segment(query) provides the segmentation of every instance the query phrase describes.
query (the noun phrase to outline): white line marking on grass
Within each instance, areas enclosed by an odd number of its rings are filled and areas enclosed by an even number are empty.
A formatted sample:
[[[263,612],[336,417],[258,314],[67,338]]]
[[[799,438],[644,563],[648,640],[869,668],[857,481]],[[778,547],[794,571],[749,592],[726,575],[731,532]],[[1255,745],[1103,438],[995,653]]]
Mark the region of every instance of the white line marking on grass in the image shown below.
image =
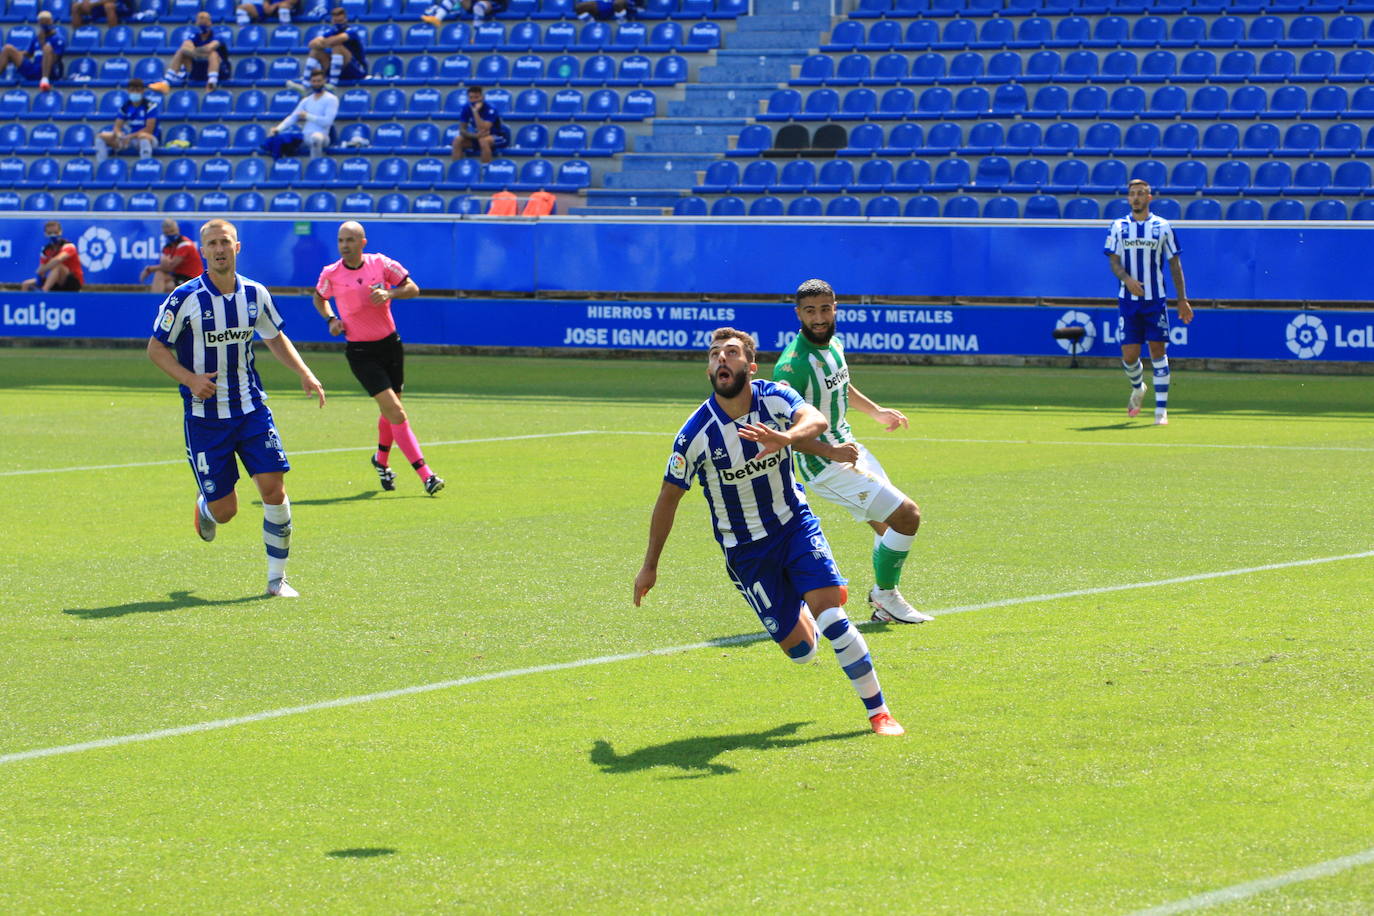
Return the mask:
[[[309,712],[428,692],[481,682],[678,653],[697,649],[746,644],[767,639],[767,634],[757,633],[726,637],[706,642],[585,659],[547,665],[505,670],[474,676],[362,695],[341,698],[149,732],[0,755],[0,764],[120,745],[213,730]],[[1374,556],[1372,551],[1192,575],[1148,582],[1075,590],[1062,593],[1028,596],[974,605],[959,606],[929,612],[935,615],[1042,602],[1136,588],[1174,584],[1259,572],[1315,565]]]
[[[0,472],[0,477],[80,471],[92,471],[185,464],[187,459],[182,459],[90,466],[14,470]],[[600,434],[598,430],[575,430],[573,431],[440,441],[427,441],[425,446],[437,446],[458,445],[591,435]],[[357,446],[304,450],[291,450],[290,455],[310,455],[365,451]]]
[[[1365,865],[1374,864],[1374,848],[1358,853],[1322,862],[1279,875],[1222,888],[1170,903],[1137,911],[1130,916],[1167,916],[1206,908],[1243,899],[1271,890],[1297,883],[1330,876]]]
[[[1171,442],[1136,442],[1055,440],[959,438],[902,436],[882,439],[883,443],[916,442],[961,444],[995,444],[1049,446],[1120,447],[1166,448],[1188,448],[1234,450],[1326,451],[1337,452],[1374,452],[1374,447],[1348,446],[1244,444]],[[662,432],[644,431],[605,431],[609,434],[616,433],[626,435],[655,436],[667,437]]]

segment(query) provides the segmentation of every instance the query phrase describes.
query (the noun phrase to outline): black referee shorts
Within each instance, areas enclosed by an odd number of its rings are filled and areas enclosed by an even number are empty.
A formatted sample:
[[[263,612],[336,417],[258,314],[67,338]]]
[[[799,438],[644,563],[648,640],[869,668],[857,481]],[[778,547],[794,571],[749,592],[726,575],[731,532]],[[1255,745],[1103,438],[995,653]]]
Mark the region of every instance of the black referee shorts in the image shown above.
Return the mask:
[[[404,360],[402,343],[398,334],[394,333],[377,341],[351,341],[346,343],[345,354],[352,372],[370,396],[375,396],[388,389],[401,393],[404,385]]]

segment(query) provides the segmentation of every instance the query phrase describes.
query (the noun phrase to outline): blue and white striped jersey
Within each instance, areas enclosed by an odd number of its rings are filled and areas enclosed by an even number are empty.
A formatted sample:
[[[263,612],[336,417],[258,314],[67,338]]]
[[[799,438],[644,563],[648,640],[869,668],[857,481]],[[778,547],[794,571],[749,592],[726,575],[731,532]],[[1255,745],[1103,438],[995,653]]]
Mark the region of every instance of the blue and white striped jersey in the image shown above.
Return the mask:
[[[151,336],[173,348],[181,365],[195,373],[217,372],[215,398],[208,400],[193,397],[186,386],[180,386],[188,416],[217,419],[242,416],[262,406],[266,397],[254,365],[252,342],[254,331],[265,339],[277,336],[285,325],[265,286],[236,274],[236,288],[229,296],[218,293],[205,274],[184,283],[171,293],[160,308]]]
[[[1135,296],[1122,283],[1117,297],[1132,300],[1155,300],[1167,298],[1163,269],[1164,263],[1179,254],[1181,250],[1172,227],[1166,219],[1152,214],[1146,220],[1137,221],[1128,216],[1117,219],[1111,224],[1104,248],[1105,253],[1118,255],[1129,275],[1139,281],[1144,288],[1144,296]]]
[[[736,420],[728,417],[712,396],[695,411],[678,433],[663,479],[686,490],[694,477],[701,484],[711,515],[716,538],[726,548],[756,541],[776,533],[807,504],[804,492],[794,479],[790,447],[755,460],[761,446],[738,436],[739,425],[760,422],[781,430],[789,428],[794,415],[806,402],[793,388],[758,379],[751,382],[753,398],[749,414]]]

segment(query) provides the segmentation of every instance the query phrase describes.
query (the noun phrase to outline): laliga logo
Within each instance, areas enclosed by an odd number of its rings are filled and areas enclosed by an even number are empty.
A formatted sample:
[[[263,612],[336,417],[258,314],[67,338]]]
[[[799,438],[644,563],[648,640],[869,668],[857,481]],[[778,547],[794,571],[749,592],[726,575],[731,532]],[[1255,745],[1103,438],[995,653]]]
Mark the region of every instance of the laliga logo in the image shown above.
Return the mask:
[[[1071,310],[1064,313],[1058,320],[1056,324],[1056,330],[1072,326],[1082,326],[1085,332],[1077,350],[1081,353],[1091,350],[1095,341],[1096,329],[1091,316],[1084,312],[1075,310]],[[1065,339],[1057,339],[1056,343],[1066,353],[1072,353],[1072,341]]]
[[[1303,313],[1296,316],[1288,325],[1286,331],[1287,348],[1300,359],[1309,359],[1321,355],[1329,338],[1322,321],[1318,316]]]
[[[78,240],[79,255],[85,269],[95,272],[103,270],[110,266],[115,256],[115,243],[112,234],[103,227],[93,226],[85,231]]]

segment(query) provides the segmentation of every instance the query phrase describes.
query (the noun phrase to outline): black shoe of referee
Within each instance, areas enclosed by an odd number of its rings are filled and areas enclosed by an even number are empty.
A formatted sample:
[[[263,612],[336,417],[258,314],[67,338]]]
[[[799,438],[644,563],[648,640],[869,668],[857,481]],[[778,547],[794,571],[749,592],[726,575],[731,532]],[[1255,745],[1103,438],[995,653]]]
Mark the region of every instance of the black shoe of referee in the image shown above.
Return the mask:
[[[395,488],[395,472],[389,466],[381,464],[373,453],[371,457],[371,462],[379,477],[381,488],[386,491],[393,491]]]
[[[433,496],[445,487],[445,481],[436,474],[432,474],[424,482],[424,487],[427,494]]]

